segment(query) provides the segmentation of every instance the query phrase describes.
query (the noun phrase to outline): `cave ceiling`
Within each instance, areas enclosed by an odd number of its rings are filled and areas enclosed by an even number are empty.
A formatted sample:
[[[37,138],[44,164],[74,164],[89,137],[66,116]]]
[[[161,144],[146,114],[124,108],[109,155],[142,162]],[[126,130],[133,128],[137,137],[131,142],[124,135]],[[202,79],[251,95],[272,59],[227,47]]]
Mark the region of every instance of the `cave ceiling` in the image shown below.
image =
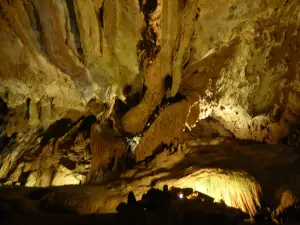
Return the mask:
[[[104,120],[112,115],[117,101],[126,109],[119,117],[119,126],[124,131],[131,134],[141,134],[156,108],[162,105],[162,99],[185,98],[187,102],[183,110],[188,109],[186,125],[190,129],[200,120],[211,117],[218,121],[237,138],[277,143],[288,137],[297,136],[300,110],[299,97],[299,28],[299,1],[263,0],[240,1],[226,0],[209,1],[203,0],[179,0],[173,1],[163,0],[147,1],[143,0],[125,1],[84,0],[64,1],[15,0],[0,2],[0,94],[11,114],[4,129],[8,135],[39,127],[47,127],[52,123],[62,118],[71,118],[93,114],[100,120]],[[292,138],[287,138],[292,143],[298,143]]]

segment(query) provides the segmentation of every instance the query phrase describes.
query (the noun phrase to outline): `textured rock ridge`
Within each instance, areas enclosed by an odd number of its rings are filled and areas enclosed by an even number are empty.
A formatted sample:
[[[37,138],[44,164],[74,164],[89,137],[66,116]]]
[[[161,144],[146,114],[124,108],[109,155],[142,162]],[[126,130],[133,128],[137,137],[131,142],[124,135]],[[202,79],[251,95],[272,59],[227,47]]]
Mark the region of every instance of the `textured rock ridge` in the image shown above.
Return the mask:
[[[135,1],[69,1],[27,1],[18,0],[14,1],[2,1],[0,6],[1,10],[1,53],[0,86],[1,97],[4,98],[10,108],[14,108],[25,103],[28,98],[33,106],[41,101],[49,100],[51,106],[49,118],[52,122],[66,115],[67,110],[85,111],[85,104],[94,98],[104,103],[113,101],[116,95],[124,101],[123,89],[127,84],[131,84],[139,77],[138,58],[136,51],[136,46],[140,38],[140,31],[143,25],[143,15],[139,12],[139,8]],[[124,14],[121,9],[126,5],[128,13]],[[62,110],[62,115],[55,114],[57,108]],[[123,24],[131,24],[130,29]]]
[[[213,3],[198,0],[176,1],[159,0],[151,1],[99,1],[30,1],[16,0],[1,2],[1,42],[0,93],[10,109],[22,113],[23,106],[28,113],[27,121],[10,126],[8,133],[19,132],[29,127],[42,125],[47,127],[56,120],[65,117],[69,117],[70,110],[83,113],[88,111],[91,102],[96,101],[98,105],[97,115],[110,116],[116,99],[120,99],[125,103],[126,97],[130,100],[135,92],[144,92],[140,102],[127,105],[128,109],[122,116],[121,125],[125,132],[135,134],[142,132],[154,110],[160,105],[164,97],[174,97],[178,92],[187,96],[190,108],[188,124],[191,128],[199,120],[210,116],[219,121],[238,138],[251,139],[273,143],[281,142],[283,137],[289,137],[288,142],[296,144],[298,135],[297,76],[298,27],[299,21],[297,14],[299,7],[298,1],[268,1],[256,0],[237,3],[219,0]],[[220,12],[220,5],[224,6]]]
[[[46,187],[52,185],[78,184],[86,182],[90,169],[91,156],[90,143],[90,128],[95,119],[94,117],[82,118],[73,123],[71,120],[63,119],[53,124],[46,130],[42,132],[36,129],[26,133],[26,135],[16,134],[7,141],[5,149],[1,152],[0,159],[0,175],[1,183],[14,185],[37,186]]]
[[[117,174],[120,173],[121,160],[124,158],[127,148],[125,140],[121,137],[116,134],[111,130],[107,124],[94,124],[91,130],[91,151],[92,155],[91,168],[89,178],[89,182],[95,183],[104,182],[110,181],[117,178]]]

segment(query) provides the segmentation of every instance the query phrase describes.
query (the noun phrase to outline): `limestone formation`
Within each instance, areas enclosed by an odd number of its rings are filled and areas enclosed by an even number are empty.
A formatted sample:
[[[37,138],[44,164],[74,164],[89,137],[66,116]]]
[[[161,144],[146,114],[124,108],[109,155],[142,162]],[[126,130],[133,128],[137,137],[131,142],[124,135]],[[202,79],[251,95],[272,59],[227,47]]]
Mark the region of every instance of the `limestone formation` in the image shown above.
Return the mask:
[[[10,199],[14,197],[25,203],[34,200],[41,204],[34,204],[34,208],[48,212],[59,209],[61,212],[68,211],[81,214],[110,213],[115,212],[118,205],[122,202],[127,202],[128,193],[132,191],[137,200],[141,199],[148,200],[143,195],[151,188],[157,188],[162,190],[166,184],[172,192],[185,194],[190,192],[187,188],[199,192],[198,196],[209,202],[221,202],[228,206],[239,209],[253,216],[257,213],[263,203],[273,209],[278,208],[278,212],[274,209],[274,217],[282,212],[285,207],[291,206],[300,195],[299,182],[298,183],[299,156],[292,147],[276,145],[267,147],[262,144],[247,145],[244,141],[229,144],[225,142],[221,144],[212,146],[193,146],[184,153],[180,152],[170,155],[165,152],[161,153],[151,162],[149,167],[138,166],[122,174],[117,183],[106,185],[93,185],[53,187],[46,189],[25,189],[21,187],[9,187],[0,189],[0,195],[5,197],[5,193],[9,193],[6,198]],[[154,199],[158,204],[163,199],[159,198]],[[275,167],[279,163],[283,164],[281,168]],[[30,213],[34,209],[27,209]],[[214,168],[217,164],[219,168]],[[178,187],[176,191],[173,187]],[[285,187],[280,186],[284,183]],[[290,170],[291,166],[294,170]]]
[[[91,167],[89,177],[89,182],[97,183],[110,180],[115,177],[117,173],[120,173],[120,163],[126,152],[126,145],[124,140],[116,135],[111,128],[108,127],[107,124],[94,124],[91,129],[91,150],[92,156]]]
[[[26,133],[26,135],[19,135],[9,140],[6,147],[0,156],[0,178],[2,184],[15,185],[17,184],[32,187],[37,186],[46,187],[50,185],[55,185],[76,184],[85,183],[90,170],[91,157],[90,144],[90,128],[95,119],[92,117],[78,119],[80,120],[73,122],[69,120],[62,120],[52,125],[45,131],[41,133],[36,129]]]
[[[133,191],[138,199],[147,188],[164,184],[194,189],[253,215],[262,198],[279,208],[277,214],[299,199],[298,185],[285,171],[296,171],[299,160],[295,148],[286,145],[300,146],[300,83],[299,48],[300,2],[296,0],[114,0],[1,0],[0,5],[0,184],[41,187],[74,184],[114,182],[111,187],[99,186],[108,195],[97,200],[90,212],[108,212],[117,205],[128,192]],[[68,202],[77,206],[77,211],[84,214],[93,201],[92,196],[85,196],[78,200]],[[281,206],[274,204],[274,197],[279,188],[284,188],[279,199]],[[261,147],[255,141],[267,144],[283,144],[282,151],[278,145]],[[236,146],[237,139],[248,141]],[[52,193],[47,197],[51,200],[57,196]],[[103,205],[103,201],[110,201],[110,206]]]
[[[185,125],[185,121],[188,110],[189,105],[186,101],[182,101],[171,105],[165,108],[165,110],[158,116],[154,122],[147,131],[135,149],[135,153],[137,161],[141,161],[146,157],[155,153],[162,145],[162,144],[169,145],[177,138],[178,139],[182,137],[183,130]]]
[[[200,0],[176,1],[161,0],[151,1],[95,1],[91,0],[79,1],[35,1],[15,0],[1,2],[1,42],[0,91],[10,110],[22,113],[22,107],[29,107],[29,122],[22,119],[9,126],[7,133],[21,132],[31,127],[48,126],[56,120],[67,116],[70,110],[81,112],[88,110],[87,103],[93,99],[113,106],[116,97],[125,102],[126,97],[123,92],[126,85],[133,86],[133,92],[140,92],[143,85],[146,87],[144,97],[135,107],[131,107],[123,116],[122,121],[124,131],[135,134],[142,132],[149,118],[166,93],[164,89],[164,79],[168,76],[172,76],[172,87],[168,97],[174,96],[179,92],[187,96],[190,106],[188,125],[192,128],[196,122],[209,116],[219,121],[236,137],[274,143],[282,142],[282,137],[287,137],[290,143],[298,144],[298,107],[297,103],[298,84],[297,53],[298,49],[297,32],[299,3],[295,1],[267,1],[261,0],[237,2],[220,0],[212,2]]]

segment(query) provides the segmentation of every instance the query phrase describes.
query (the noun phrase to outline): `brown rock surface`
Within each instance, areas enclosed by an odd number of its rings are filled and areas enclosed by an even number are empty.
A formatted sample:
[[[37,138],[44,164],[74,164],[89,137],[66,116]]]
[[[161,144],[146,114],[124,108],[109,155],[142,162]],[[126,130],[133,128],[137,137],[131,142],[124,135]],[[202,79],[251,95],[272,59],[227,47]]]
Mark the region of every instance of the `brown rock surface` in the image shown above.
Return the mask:
[[[108,176],[117,181],[108,186],[59,187],[57,192],[48,195],[48,200],[82,214],[113,211],[118,203],[126,198],[128,191],[134,191],[138,198],[151,186],[160,187],[164,184],[193,188],[253,215],[263,201],[277,207],[278,213],[299,199],[298,169],[299,155],[296,148],[279,144],[300,145],[300,122],[299,47],[300,3],[296,0],[246,0],[242,1],[226,0],[82,0],[61,1],[45,0],[5,0],[0,3],[0,184],[43,187],[106,181],[102,174],[109,170]],[[132,153],[140,163],[120,176],[119,163],[125,154],[128,160]],[[154,156],[163,143],[168,150]],[[273,145],[262,145],[252,141],[257,141]],[[250,140],[244,142],[237,139]]]
[[[134,2],[112,1],[74,1],[61,2],[45,1],[30,1],[16,0],[11,2],[2,1],[0,6],[1,10],[0,24],[1,48],[0,56],[1,62],[0,77],[1,97],[4,98],[10,108],[14,108],[23,103],[29,98],[33,104],[38,102],[42,99],[50,98],[53,105],[64,109],[61,115],[52,116],[53,120],[63,117],[69,109],[84,111],[86,102],[95,96],[103,102],[112,102],[115,95],[124,100],[122,92],[125,85],[133,82],[138,75],[138,64],[136,52],[136,47],[142,26],[143,16],[138,10],[138,3]],[[123,3],[128,7],[128,14],[122,13]],[[122,24],[131,23],[130,29]],[[110,2],[116,7],[114,9],[109,6]],[[111,40],[115,40],[113,45],[110,44]],[[105,16],[103,16],[103,8],[105,8]]]
[[[91,129],[91,150],[92,156],[91,167],[89,177],[89,182],[96,183],[103,181],[112,180],[111,174],[117,174],[118,172],[120,161],[125,155],[127,147],[125,142],[121,137],[116,134],[105,124],[94,124]]]
[[[297,32],[294,25],[299,23],[298,17],[294,16],[299,10],[298,2],[294,1],[285,2],[275,1],[256,1],[250,6],[247,1],[236,4],[226,1],[219,1],[210,6],[202,0],[201,6],[199,33],[196,32],[193,44],[194,52],[186,68],[181,87],[181,92],[186,94],[192,102],[197,102],[200,111],[198,119],[203,119],[210,116],[218,120],[238,138],[262,141],[269,143],[279,143],[284,136],[289,136],[297,130],[293,124],[297,122],[297,110],[295,105],[297,92],[296,60],[297,48]],[[225,10],[220,12],[219,4],[224,4]],[[240,25],[238,21],[244,21]],[[268,7],[269,11],[265,11]]]
[[[290,199],[294,199],[299,198],[300,191],[297,179],[299,175],[298,168],[299,155],[295,148],[277,145],[264,145],[257,143],[251,143],[243,141],[228,143],[224,142],[220,145],[188,147],[184,152],[180,151],[170,155],[165,152],[161,153],[150,163],[148,168],[140,165],[124,173],[116,183],[106,186],[92,186],[88,185],[78,186],[68,186],[53,188],[51,193],[46,192],[41,198],[48,202],[46,205],[60,208],[61,210],[66,209],[82,214],[113,212],[120,202],[125,202],[129,191],[133,191],[137,199],[140,199],[145,192],[151,187],[155,187],[162,188],[165,183],[170,187],[191,188],[212,197],[217,201],[222,199],[226,205],[238,208],[253,215],[256,211],[256,207],[260,206],[263,203],[281,210],[290,204]],[[8,191],[14,196],[25,201],[28,195],[34,189],[23,189],[18,187],[14,188],[0,188],[0,194],[1,196]],[[280,168],[276,165],[281,164]]]
[[[122,129],[128,133],[137,134],[142,132],[148,120],[165,95],[174,97],[178,92],[187,96],[191,108],[189,113],[188,126],[193,127],[197,121],[209,116],[217,120],[237,138],[250,139],[272,143],[279,143],[285,138],[292,144],[298,144],[298,74],[297,60],[298,44],[298,19],[299,1],[271,1],[259,0],[238,2],[220,0],[212,2],[203,0],[176,1],[158,0],[149,2],[145,1],[112,1],[92,0],[59,2],[14,0],[10,2],[1,1],[0,60],[0,93],[11,111],[21,112],[27,100],[29,101],[29,122],[18,121],[14,125],[8,124],[8,135],[35,127],[48,126],[56,120],[68,116],[68,111],[84,112],[88,110],[87,103],[95,97],[97,102],[109,105],[97,111],[99,115],[106,111],[105,117],[109,116],[117,97],[124,102],[128,94],[122,92],[127,87],[132,87],[129,96],[135,92],[141,92],[143,84],[145,92],[141,101],[129,106],[122,116]],[[164,80],[169,74],[172,78],[171,87],[164,89]]]
[[[186,117],[189,105],[187,101],[182,101],[170,105],[166,107],[163,111],[156,119],[147,131],[146,131],[144,136],[135,149],[136,160],[139,161],[143,160],[146,157],[153,154],[163,143],[168,146],[177,139],[181,139],[183,131],[185,124]]]
[[[90,147],[90,126],[95,120],[92,116],[86,118],[82,118],[75,122],[65,119],[58,121],[42,133],[38,130],[33,130],[25,135],[17,135],[9,140],[6,147],[0,156],[0,177],[1,183],[11,185],[39,186],[46,187],[50,185],[80,184],[85,182],[90,169],[91,156]]]

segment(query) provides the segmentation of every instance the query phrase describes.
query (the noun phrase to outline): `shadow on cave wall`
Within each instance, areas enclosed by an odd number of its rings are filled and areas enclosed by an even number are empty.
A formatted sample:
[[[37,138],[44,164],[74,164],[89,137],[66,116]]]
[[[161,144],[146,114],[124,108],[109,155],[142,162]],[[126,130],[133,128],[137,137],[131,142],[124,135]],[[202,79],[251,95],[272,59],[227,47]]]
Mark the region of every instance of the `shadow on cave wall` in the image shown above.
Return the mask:
[[[70,128],[72,124],[72,120],[63,118],[55,122],[48,127],[48,129],[47,129],[40,134],[40,136],[42,136],[41,144],[41,148],[45,147],[50,141],[52,138],[57,139],[61,137],[66,133],[67,133]]]
[[[41,145],[40,143],[41,148],[45,147],[50,141],[51,139],[55,139],[56,140],[64,136],[72,128],[80,123],[80,125],[78,129],[74,135],[71,135],[71,138],[68,138],[68,141],[64,141],[62,145],[67,145],[71,143],[73,143],[75,136],[76,138],[76,133],[81,132],[85,133],[84,134],[85,138],[89,138],[90,134],[90,128],[92,124],[96,121],[96,117],[92,115],[93,116],[82,117],[75,122],[73,123],[72,119],[64,118],[59,120],[49,126],[49,128],[44,131],[39,135],[42,136]]]
[[[5,118],[8,113],[8,109],[7,105],[3,99],[1,97],[0,100],[0,154],[10,142],[12,140],[16,137],[16,136],[15,132],[11,137],[9,137],[4,133],[5,127]]]
[[[80,121],[80,125],[79,127],[75,132],[71,133],[59,143],[59,148],[62,149],[68,149],[74,142],[78,133],[83,133],[85,139],[89,139],[90,137],[90,130],[93,123],[96,122],[96,117],[92,115],[91,116],[83,117],[76,123],[72,125],[72,127],[79,123]]]

